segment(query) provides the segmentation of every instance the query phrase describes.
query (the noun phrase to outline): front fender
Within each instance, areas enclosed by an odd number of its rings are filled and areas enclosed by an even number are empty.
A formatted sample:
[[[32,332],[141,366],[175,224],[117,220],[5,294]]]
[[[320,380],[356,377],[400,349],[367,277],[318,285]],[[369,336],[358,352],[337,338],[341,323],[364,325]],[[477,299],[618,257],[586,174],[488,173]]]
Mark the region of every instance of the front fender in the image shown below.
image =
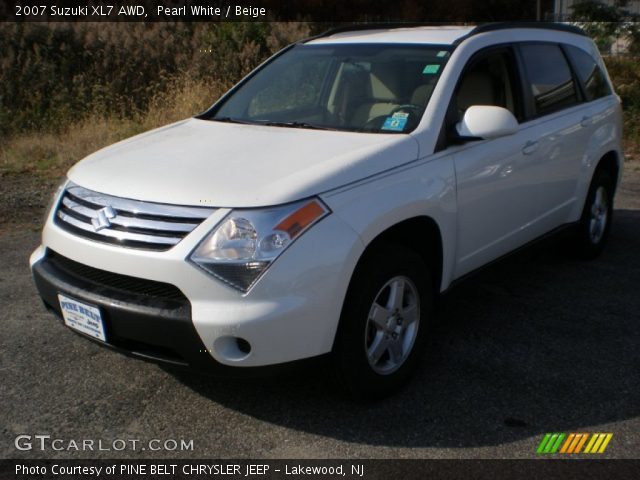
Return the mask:
[[[441,290],[447,289],[452,280],[456,243],[456,225],[457,211],[455,185],[455,174],[452,157],[444,154],[425,158],[386,173],[334,191],[323,196],[329,207],[359,234],[364,245],[368,245],[381,234],[390,228],[408,219],[419,217],[427,217],[433,220],[439,228],[443,241]]]

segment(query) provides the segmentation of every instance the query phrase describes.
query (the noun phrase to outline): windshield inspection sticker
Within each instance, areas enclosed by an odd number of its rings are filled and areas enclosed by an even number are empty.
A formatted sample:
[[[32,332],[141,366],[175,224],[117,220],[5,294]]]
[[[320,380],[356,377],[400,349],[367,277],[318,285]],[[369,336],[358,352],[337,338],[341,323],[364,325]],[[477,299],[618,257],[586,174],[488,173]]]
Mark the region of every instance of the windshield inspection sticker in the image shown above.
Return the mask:
[[[428,75],[433,75],[437,73],[439,69],[440,71],[440,67],[441,66],[436,63],[430,63],[430,64],[426,66],[422,72]]]
[[[424,67],[422,74],[435,74],[439,72],[440,66],[439,64],[429,64]]]
[[[396,112],[391,116],[387,117],[382,127],[381,126],[382,130],[395,131],[402,131],[405,127],[408,120],[408,113],[404,112]]]
[[[436,56],[442,58],[440,57],[444,57],[447,56],[449,52],[445,51],[439,51]]]

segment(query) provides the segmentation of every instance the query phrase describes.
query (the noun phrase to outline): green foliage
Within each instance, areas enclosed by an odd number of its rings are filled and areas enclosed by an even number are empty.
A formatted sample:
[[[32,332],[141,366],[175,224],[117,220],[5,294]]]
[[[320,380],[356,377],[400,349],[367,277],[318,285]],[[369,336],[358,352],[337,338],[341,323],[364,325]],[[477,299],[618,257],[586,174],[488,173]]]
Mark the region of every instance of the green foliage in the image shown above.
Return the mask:
[[[621,98],[623,106],[624,116],[624,131],[626,142],[626,148],[628,156],[633,152],[640,151],[640,65],[637,58],[613,57],[606,57],[605,61],[616,92]]]
[[[583,0],[570,6],[572,12],[570,17],[570,21],[578,23],[594,40],[601,51],[606,51],[610,48],[614,37],[626,37],[630,42],[630,50],[637,53],[640,49],[640,27],[638,23],[640,16],[626,9],[629,0],[616,0],[612,5],[598,0]]]
[[[178,78],[216,82],[230,86],[268,56],[285,45],[307,35],[309,30],[305,24],[235,23],[152,23],[148,24],[136,23],[51,23],[0,23],[0,79],[0,136],[39,130],[56,131],[91,115],[132,118],[148,109],[153,99],[166,94]]]
[[[630,42],[629,49],[629,53],[633,55],[640,56],[640,16],[636,16],[636,21],[626,23],[623,29],[623,34],[628,38]]]
[[[606,57],[605,62],[616,91],[620,96],[622,100],[624,108],[640,112],[640,65],[637,59],[621,57]]]

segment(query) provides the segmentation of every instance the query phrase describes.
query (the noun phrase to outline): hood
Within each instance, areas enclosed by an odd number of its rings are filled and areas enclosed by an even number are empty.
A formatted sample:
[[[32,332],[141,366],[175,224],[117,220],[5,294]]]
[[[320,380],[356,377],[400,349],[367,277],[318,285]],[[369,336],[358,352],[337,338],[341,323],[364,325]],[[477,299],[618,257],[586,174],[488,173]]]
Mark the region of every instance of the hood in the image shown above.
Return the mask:
[[[410,135],[388,134],[372,134],[234,124],[195,119],[189,119],[139,135],[105,148],[87,157],[72,168],[68,174],[70,180],[83,187],[110,195],[153,202],[221,207],[251,207],[275,205],[322,193],[416,159],[418,154],[418,144]]]

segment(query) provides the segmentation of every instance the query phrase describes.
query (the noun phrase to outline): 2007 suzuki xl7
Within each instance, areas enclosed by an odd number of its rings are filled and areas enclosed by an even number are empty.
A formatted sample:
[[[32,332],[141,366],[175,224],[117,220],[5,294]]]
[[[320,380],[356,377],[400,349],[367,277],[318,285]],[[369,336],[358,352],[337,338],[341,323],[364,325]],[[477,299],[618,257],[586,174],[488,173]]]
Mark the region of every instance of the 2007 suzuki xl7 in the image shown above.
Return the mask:
[[[622,171],[621,108],[594,43],[579,30],[570,26],[489,24],[477,27],[373,27],[336,30],[287,47],[252,72],[202,115],[131,138],[92,154],[73,167],[57,194],[43,230],[42,244],[31,256],[32,273],[43,300],[75,331],[117,349],[156,360],[218,371],[239,370],[291,362],[330,353],[341,378],[357,394],[367,397],[389,393],[408,376],[426,339],[435,296],[462,276],[560,227],[571,226],[575,250],[590,258],[602,251],[610,228],[614,192]]]

